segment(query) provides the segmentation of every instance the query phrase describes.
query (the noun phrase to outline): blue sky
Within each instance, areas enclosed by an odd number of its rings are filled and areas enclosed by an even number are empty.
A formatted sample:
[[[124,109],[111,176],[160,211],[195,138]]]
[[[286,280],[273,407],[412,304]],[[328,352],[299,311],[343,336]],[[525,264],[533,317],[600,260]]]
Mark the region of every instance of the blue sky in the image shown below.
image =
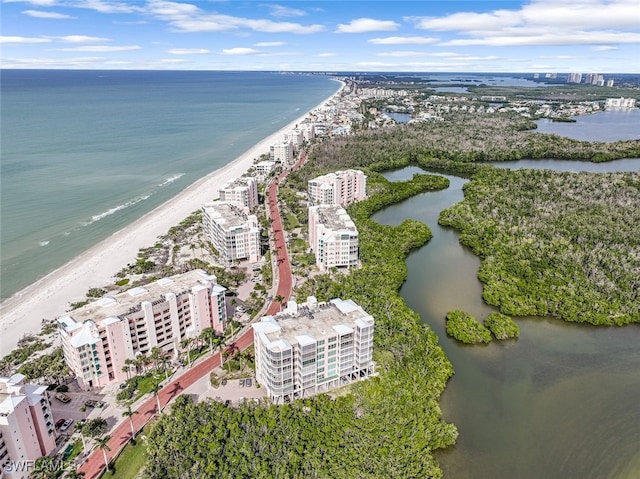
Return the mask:
[[[214,70],[438,71],[507,72],[640,72],[640,0],[428,1],[270,1],[60,0],[1,0],[1,64],[3,68],[154,69]]]

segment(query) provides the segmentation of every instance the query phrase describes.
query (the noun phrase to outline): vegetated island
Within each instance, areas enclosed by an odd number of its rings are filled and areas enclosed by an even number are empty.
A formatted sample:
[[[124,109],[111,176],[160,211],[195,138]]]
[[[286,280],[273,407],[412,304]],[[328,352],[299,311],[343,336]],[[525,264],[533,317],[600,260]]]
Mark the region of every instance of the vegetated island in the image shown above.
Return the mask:
[[[496,339],[501,340],[518,338],[520,331],[519,326],[508,316],[498,312],[492,312],[484,321],[484,325]]]
[[[459,310],[448,311],[446,318],[446,331],[448,335],[461,342],[467,344],[489,343],[492,339],[491,332],[473,316],[466,312]]]
[[[464,188],[465,200],[441,212],[439,223],[459,229],[461,243],[471,248],[482,260],[478,275],[484,286],[483,299],[507,315],[553,316],[567,321],[584,322],[596,325],[620,325],[640,322],[640,234],[640,172],[602,174],[558,172],[547,170],[513,170],[492,169],[479,171]]]

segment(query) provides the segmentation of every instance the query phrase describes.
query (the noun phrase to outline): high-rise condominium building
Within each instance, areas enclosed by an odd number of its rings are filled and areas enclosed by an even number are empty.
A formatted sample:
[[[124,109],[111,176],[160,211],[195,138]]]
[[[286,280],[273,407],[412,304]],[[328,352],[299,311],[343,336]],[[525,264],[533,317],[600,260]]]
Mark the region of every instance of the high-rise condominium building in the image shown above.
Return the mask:
[[[127,359],[133,360],[139,355],[146,355],[156,346],[167,354],[177,354],[182,338],[197,337],[205,328],[211,328],[220,333],[224,331],[226,320],[224,293],[226,289],[216,283],[216,277],[201,270],[193,270],[186,273],[169,277],[111,296],[106,296],[57,319],[66,363],[76,376],[81,387],[87,389],[104,386],[114,381],[120,381],[129,378],[125,369]]]
[[[256,372],[257,381],[266,388],[267,393],[274,402],[279,403],[328,391],[357,380],[368,378],[376,372],[372,357],[373,343],[374,319],[352,300],[333,299],[328,303],[317,302],[316,297],[308,297],[306,303],[300,304],[290,301],[285,310],[272,316],[264,316],[259,323],[253,323]]]
[[[22,374],[17,374],[10,377],[0,377],[0,465],[1,471],[7,479],[27,478],[34,470],[32,461],[49,454],[55,449],[55,432],[53,416],[46,392],[46,386],[27,384]]]
[[[622,97],[618,98],[608,98],[605,103],[605,109],[629,109],[634,108],[636,104],[636,100],[633,98],[627,98]]]
[[[248,209],[237,203],[219,202],[205,204],[202,209],[203,213],[203,225],[206,236],[223,258],[230,264],[235,260],[247,260],[253,263],[259,261],[261,255],[260,246],[260,226],[256,216],[248,214]]]
[[[350,169],[349,170],[339,171],[314,178],[308,181],[308,191],[309,201],[311,205],[338,205],[345,206],[354,202],[362,200],[366,197],[366,177],[362,171]]]
[[[320,269],[325,271],[333,267],[342,268],[352,267],[358,265],[358,230],[346,211],[341,206],[314,206],[309,208],[308,220],[309,230],[309,244],[316,257],[316,264]]]
[[[294,147],[292,143],[288,141],[282,141],[271,145],[270,150],[270,156],[274,161],[283,163],[285,165],[289,165],[293,164],[294,160]]]
[[[258,195],[257,180],[252,177],[240,177],[223,186],[219,191],[219,200],[225,202],[238,202],[252,211],[258,205]]]

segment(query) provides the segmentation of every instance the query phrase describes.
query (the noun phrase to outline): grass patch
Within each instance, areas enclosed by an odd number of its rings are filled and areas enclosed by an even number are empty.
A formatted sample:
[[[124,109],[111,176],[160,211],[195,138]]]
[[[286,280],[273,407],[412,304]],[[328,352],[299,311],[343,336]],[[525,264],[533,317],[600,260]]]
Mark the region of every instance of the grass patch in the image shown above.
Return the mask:
[[[129,442],[111,465],[111,469],[102,476],[104,478],[133,479],[138,476],[147,459],[145,440],[137,439],[135,445],[131,442]],[[145,426],[143,433],[147,430]]]

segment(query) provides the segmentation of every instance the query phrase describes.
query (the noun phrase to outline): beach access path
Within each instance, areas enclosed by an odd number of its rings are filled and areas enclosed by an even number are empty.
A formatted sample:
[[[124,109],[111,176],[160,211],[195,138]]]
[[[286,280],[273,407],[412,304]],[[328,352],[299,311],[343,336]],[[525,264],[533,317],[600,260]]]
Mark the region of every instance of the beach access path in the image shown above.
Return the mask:
[[[267,196],[270,217],[273,221],[271,227],[274,238],[274,247],[277,254],[277,274],[278,282],[276,290],[276,296],[282,296],[282,303],[271,302],[267,309],[266,314],[271,315],[281,310],[281,304],[290,299],[293,283],[291,268],[282,227],[282,222],[277,200],[278,184],[288,176],[289,172],[300,167],[307,159],[306,152],[302,152],[299,159],[292,168],[284,171],[269,185]],[[135,414],[131,417],[137,435],[153,416],[161,412],[163,408],[177,397],[189,387],[221,365],[220,354],[215,354],[193,366],[177,378],[169,382],[158,392],[157,397],[151,397],[142,403]],[[130,419],[123,419],[110,433],[110,439],[107,444],[110,450],[105,450],[109,463],[114,460],[130,440],[132,436]],[[105,469],[103,451],[99,449],[94,449],[77,471],[84,473],[86,479],[95,479],[101,476]],[[243,351],[253,344],[253,330],[250,325],[239,337],[239,338],[225,348],[225,352],[231,349],[239,352]]]

